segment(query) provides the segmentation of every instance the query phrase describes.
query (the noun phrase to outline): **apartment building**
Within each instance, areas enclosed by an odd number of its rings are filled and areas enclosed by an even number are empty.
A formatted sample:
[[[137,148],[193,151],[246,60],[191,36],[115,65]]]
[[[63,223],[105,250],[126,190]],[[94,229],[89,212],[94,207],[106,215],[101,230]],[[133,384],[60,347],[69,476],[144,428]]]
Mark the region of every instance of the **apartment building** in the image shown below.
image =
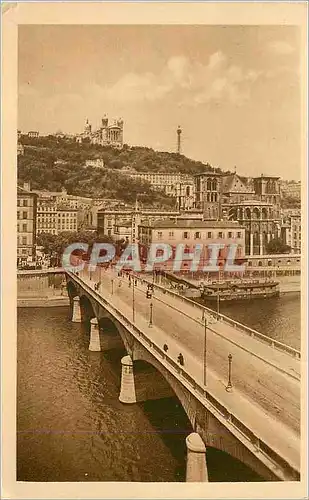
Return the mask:
[[[139,172],[132,168],[128,167],[126,168],[122,168],[119,172],[132,178],[136,179],[150,183],[154,190],[163,191],[166,195],[173,196],[177,196],[177,185],[182,184],[187,184],[191,186],[193,192],[193,177],[190,175],[177,172],[155,172],[151,171],[145,172]]]
[[[200,261],[201,265],[205,265],[209,258],[210,254],[209,244],[218,243],[225,245],[219,250],[219,265],[223,265],[228,255],[230,244],[237,244],[236,258],[239,260],[245,259],[245,228],[241,226],[238,222],[230,221],[206,221],[187,219],[184,218],[180,219],[167,219],[154,222],[150,224],[141,223],[139,226],[138,237],[140,248],[141,257],[146,260],[150,245],[154,243],[165,243],[170,245],[173,253],[170,261],[168,265],[170,265],[176,254],[177,245],[182,244],[188,254],[194,252],[196,245],[203,245]],[[191,264],[184,262],[183,269],[187,268]]]
[[[97,229],[99,235],[106,235],[118,239],[119,235],[120,227],[124,227],[121,231],[125,232],[129,239],[129,241],[133,243],[137,241],[138,237],[138,227],[142,222],[147,223],[151,223],[155,221],[165,219],[168,217],[175,218],[181,215],[179,211],[172,211],[152,209],[144,209],[138,206],[133,207],[128,207],[121,209],[108,210],[104,208],[97,211]]]
[[[78,210],[73,208],[66,207],[62,207],[57,209],[57,229],[58,233],[68,231],[72,232],[76,232],[78,229]]]
[[[43,233],[58,234],[58,216],[57,207],[55,203],[38,198],[37,203],[37,234]]]
[[[35,257],[36,243],[36,223],[37,201],[37,195],[30,191],[30,184],[25,183],[23,187],[19,186],[17,188],[17,254],[18,262],[27,260],[31,260]]]

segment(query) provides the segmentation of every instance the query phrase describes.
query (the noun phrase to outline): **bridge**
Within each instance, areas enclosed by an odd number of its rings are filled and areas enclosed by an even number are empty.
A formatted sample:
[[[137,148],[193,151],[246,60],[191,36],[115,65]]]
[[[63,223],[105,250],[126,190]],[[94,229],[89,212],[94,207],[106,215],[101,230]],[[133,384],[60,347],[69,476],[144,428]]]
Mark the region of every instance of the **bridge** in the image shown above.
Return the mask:
[[[166,396],[168,388],[179,400],[190,421],[194,432],[187,437],[187,481],[206,481],[207,477],[206,447],[211,446],[228,453],[248,466],[267,480],[298,481],[300,477],[300,352],[175,293],[141,275],[118,274],[115,270],[100,268],[91,273],[86,265],[82,272],[66,272],[67,287],[72,311],[72,322],[89,321],[91,325],[89,349],[93,351],[106,350],[119,345],[123,346],[128,354],[122,358],[122,374],[119,400],[125,403],[134,403],[139,400],[137,382],[141,370],[134,370],[139,366],[152,366],[156,373],[155,379],[143,378],[144,390],[143,397],[155,399]],[[116,335],[109,335],[106,321],[115,326]],[[149,283],[154,289],[150,300],[146,297]],[[184,362],[178,357],[181,352]]]

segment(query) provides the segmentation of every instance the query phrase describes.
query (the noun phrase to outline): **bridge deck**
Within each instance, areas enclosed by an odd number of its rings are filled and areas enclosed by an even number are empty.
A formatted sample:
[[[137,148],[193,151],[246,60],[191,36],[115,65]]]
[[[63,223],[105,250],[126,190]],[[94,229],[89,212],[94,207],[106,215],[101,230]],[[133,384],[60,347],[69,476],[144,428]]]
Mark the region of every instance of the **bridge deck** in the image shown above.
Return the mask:
[[[300,371],[300,361],[284,352],[278,351],[219,321],[211,324],[207,330],[207,389],[218,399],[254,433],[299,471],[300,385],[299,381]],[[153,328],[148,328],[150,300],[146,298],[146,286],[139,281],[134,289],[135,303],[135,324],[150,337],[152,341],[162,348],[165,343],[169,348],[168,354],[176,360],[180,351],[184,355],[185,368],[196,381],[202,384],[204,371],[204,326],[197,310],[188,302],[178,301],[156,288],[153,298]],[[87,271],[80,273],[80,278],[92,287],[95,281],[101,281],[101,295],[132,321],[133,286],[129,287],[127,278],[119,278],[114,272],[104,271],[97,275],[90,281]],[[228,374],[228,356],[231,352],[233,357],[232,372],[233,391],[229,393],[225,390]],[[113,295],[111,282],[113,278]],[[209,322],[214,320],[209,316]]]

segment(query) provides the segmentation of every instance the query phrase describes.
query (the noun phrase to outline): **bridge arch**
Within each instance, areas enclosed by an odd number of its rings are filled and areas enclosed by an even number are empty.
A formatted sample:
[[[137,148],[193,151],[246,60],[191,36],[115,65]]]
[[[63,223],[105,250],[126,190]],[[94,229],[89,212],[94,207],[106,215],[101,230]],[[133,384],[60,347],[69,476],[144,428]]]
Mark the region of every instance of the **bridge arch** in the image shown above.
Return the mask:
[[[120,325],[114,320],[107,315],[102,315],[102,311],[98,318],[99,331],[100,339],[101,350],[106,351],[114,349],[118,349],[122,351],[128,351],[128,344],[127,339]]]
[[[251,471],[256,478],[263,477],[258,464],[251,453],[242,446],[216,418],[193,397],[189,390],[185,389],[177,380],[157,359],[152,356],[145,350],[138,349],[134,351],[133,366],[134,373],[137,362],[143,362],[152,365],[162,376],[181,405],[191,425],[193,431],[199,433],[211,455],[222,451],[231,458],[229,460],[236,460],[236,465],[240,464],[244,466],[244,470]]]
[[[168,385],[172,392],[177,398],[181,404],[194,430],[195,426],[195,418],[194,413],[195,412],[191,411],[189,399],[173,375],[160,364],[153,356],[149,355],[146,350],[141,350],[138,346],[138,348],[134,350],[133,363],[133,368],[135,373],[135,367],[143,365],[151,365],[164,379]]]
[[[82,295],[80,296],[80,300],[81,318],[82,322],[90,322],[90,320],[96,316],[91,300],[89,299],[87,295]]]
[[[67,290],[69,298],[72,301],[74,297],[78,296],[79,294],[77,287],[76,287],[72,281],[68,281],[67,284]]]

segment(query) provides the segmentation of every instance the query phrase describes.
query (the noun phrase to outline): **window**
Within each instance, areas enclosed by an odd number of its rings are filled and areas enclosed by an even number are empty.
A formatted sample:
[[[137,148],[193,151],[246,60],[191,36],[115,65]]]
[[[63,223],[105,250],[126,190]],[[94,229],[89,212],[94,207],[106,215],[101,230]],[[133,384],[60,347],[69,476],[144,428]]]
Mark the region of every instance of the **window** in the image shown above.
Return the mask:
[[[242,237],[242,233],[241,232],[237,232],[237,238],[241,238]]]
[[[201,237],[201,233],[199,232],[195,232],[194,239],[200,239]]]
[[[222,239],[223,237],[223,233],[222,232],[218,232],[218,238]]]
[[[23,217],[21,218],[26,219],[27,219],[27,211],[24,211],[23,213]]]
[[[162,239],[162,232],[158,231],[160,232],[157,232],[157,237],[158,239]]]
[[[233,236],[233,233],[232,232],[228,232],[228,237],[230,240]]]
[[[17,211],[17,220],[21,219],[20,218],[20,213],[21,212]]]
[[[184,239],[188,239],[189,237],[189,232],[185,231],[184,233],[183,231],[183,237]]]
[[[22,245],[26,245],[27,243],[27,238],[28,237],[24,236],[22,238]]]
[[[174,232],[172,231],[169,232],[169,237],[172,238],[174,237]]]
[[[18,223],[17,225],[17,232],[21,231],[20,230],[20,227]]]
[[[18,198],[17,203],[18,208],[20,205],[20,200]]]
[[[26,207],[28,206],[28,200],[25,199],[23,202],[23,206]]]
[[[212,238],[212,232],[207,232],[207,238]]]
[[[22,226],[22,230],[23,232],[27,232],[27,224],[23,224]]]

